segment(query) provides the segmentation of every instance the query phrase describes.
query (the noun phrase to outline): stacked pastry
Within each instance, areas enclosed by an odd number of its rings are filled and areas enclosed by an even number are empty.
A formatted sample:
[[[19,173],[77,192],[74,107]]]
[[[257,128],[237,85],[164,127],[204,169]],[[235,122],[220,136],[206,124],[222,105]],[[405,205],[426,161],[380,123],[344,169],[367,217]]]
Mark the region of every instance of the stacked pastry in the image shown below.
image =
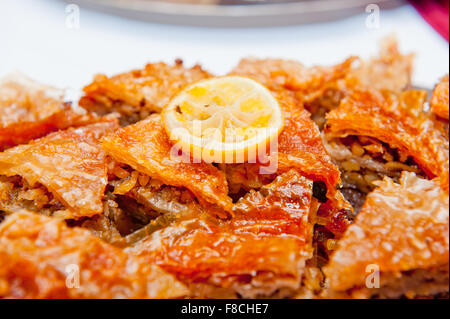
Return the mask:
[[[306,67],[295,61],[268,59],[243,59],[229,75],[248,78],[260,83],[270,92],[283,114],[284,124],[277,138],[276,164],[276,170],[267,172],[263,162],[213,163],[202,161],[176,161],[171,154],[173,144],[160,113],[186,87],[215,76],[196,66],[187,69],[179,60],[173,65],[158,63],[111,77],[97,75],[92,83],[86,86],[79,104],[65,101],[61,91],[37,83],[18,75],[4,79],[0,85],[0,197],[0,298],[131,298],[234,297],[359,298],[439,297],[448,294],[449,207],[448,196],[449,153],[448,148],[448,76],[438,84],[429,103],[426,92],[411,89],[412,56],[399,53],[395,41],[389,40],[384,44],[379,57],[365,61],[354,57],[334,66]]]

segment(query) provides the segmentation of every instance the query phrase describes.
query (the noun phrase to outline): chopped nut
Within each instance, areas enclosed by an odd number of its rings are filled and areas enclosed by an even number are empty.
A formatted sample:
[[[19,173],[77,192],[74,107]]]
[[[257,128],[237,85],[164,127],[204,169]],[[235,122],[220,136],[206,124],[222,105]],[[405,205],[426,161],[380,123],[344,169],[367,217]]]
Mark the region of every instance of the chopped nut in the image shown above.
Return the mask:
[[[348,160],[343,162],[342,161],[341,166],[342,168],[347,171],[359,171],[360,169],[360,164],[353,160]]]
[[[356,156],[362,156],[365,152],[364,148],[358,143],[353,143],[351,147],[351,149],[352,153]]]
[[[140,185],[144,187],[145,186],[147,185],[150,179],[150,177],[149,176],[144,174],[140,174],[138,180]]]
[[[130,173],[124,169],[120,167],[116,166],[113,171],[116,176],[121,179],[126,178],[130,175]]]
[[[114,191],[114,194],[117,194],[122,195],[127,193],[132,189],[134,188],[137,182],[138,177],[139,173],[137,171],[133,171],[133,172],[130,177],[117,186]]]

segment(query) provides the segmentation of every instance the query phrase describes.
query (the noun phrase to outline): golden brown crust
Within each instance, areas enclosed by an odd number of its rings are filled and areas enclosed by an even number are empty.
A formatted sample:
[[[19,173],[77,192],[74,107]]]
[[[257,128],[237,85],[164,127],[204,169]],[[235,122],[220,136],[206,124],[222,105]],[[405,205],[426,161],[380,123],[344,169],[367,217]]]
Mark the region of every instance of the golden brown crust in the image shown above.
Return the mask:
[[[20,175],[31,185],[41,183],[69,210],[63,214],[67,218],[76,218],[98,214],[103,211],[102,199],[107,182],[107,166],[106,155],[98,145],[98,139],[105,134],[113,131],[119,127],[115,119],[110,119],[112,121],[94,124],[79,128],[56,132],[28,144],[14,147],[0,154],[0,174],[8,176]]]
[[[252,191],[236,204],[235,215],[230,221],[219,223],[210,219],[200,217],[194,220],[180,222],[156,233],[128,250],[133,253],[146,258],[149,263],[155,263],[186,282],[193,283],[205,283],[218,287],[231,289],[245,297],[268,296],[281,288],[298,289],[305,262],[312,255],[312,225],[309,221],[312,196],[312,182],[293,171],[289,171],[259,192]]]
[[[134,122],[147,116],[152,112],[160,112],[169,101],[175,95],[187,85],[212,76],[197,65],[191,68],[184,67],[181,61],[177,60],[174,65],[169,65],[161,62],[152,64],[147,64],[143,69],[135,70],[110,77],[100,74],[95,77],[93,82],[84,88],[85,95],[80,99],[80,105],[89,110],[96,111],[99,109],[103,109],[108,112],[112,112],[116,111],[121,112],[123,116],[132,116],[133,113],[140,113],[140,116],[136,117]]]
[[[93,235],[89,231],[76,228],[68,228],[62,221],[44,216],[27,212],[16,212],[5,220],[0,227],[0,298],[165,298],[182,297],[187,294],[187,289],[177,280],[154,265],[148,265],[134,257],[128,255],[121,250],[105,243]]]
[[[183,163],[176,159],[172,159],[171,153],[172,145],[167,134],[164,130],[160,116],[155,114],[142,121],[119,130],[113,134],[103,138],[102,143],[103,149],[118,162],[127,164],[137,170],[161,181],[165,184],[174,186],[185,187],[194,193],[203,204],[212,204],[224,209],[226,211],[231,212],[232,206],[232,201],[228,194],[228,185],[224,174],[211,164],[201,163]]]
[[[448,191],[448,184],[444,185],[446,179],[448,182],[449,168],[448,142],[440,131],[436,129],[433,122],[423,111],[423,107],[426,97],[426,91],[407,91],[397,94],[385,94],[371,90],[356,91],[344,100],[338,108],[327,114],[327,125],[325,131],[328,137],[344,137],[349,135],[366,136],[373,137],[411,157],[430,178],[441,177],[442,187]]]
[[[338,168],[332,162],[331,158],[328,154],[324,145],[319,131],[317,127],[311,119],[309,113],[305,110],[297,110],[291,112],[286,118],[285,126],[279,137],[278,156],[279,171],[283,172],[288,170],[294,168],[309,178],[315,181],[323,181],[327,186],[329,198],[334,198],[336,188],[340,181],[340,174]]]
[[[346,76],[356,58],[352,57],[342,63],[331,67],[322,67],[318,66],[312,67],[307,67],[296,61],[276,59],[264,59],[248,58],[242,59],[236,67],[232,70],[231,74],[247,76],[256,80],[268,87],[272,89],[279,88],[283,88],[294,93],[296,100],[300,105],[313,100],[324,93],[327,88]]]
[[[55,88],[39,84],[31,80],[20,74],[14,74],[6,78],[0,80],[0,151],[16,145],[28,143],[30,140],[44,136],[52,132],[74,126],[79,126],[84,125],[98,121],[96,117],[87,113],[80,108],[76,109],[69,103],[64,103],[63,98],[63,91]]]
[[[449,75],[447,75],[441,79],[440,83],[437,84],[433,92],[433,95],[430,101],[431,111],[443,119],[449,120]]]
[[[389,285],[389,275],[420,269],[433,269],[447,266],[446,270],[448,275],[449,249],[449,204],[447,195],[442,191],[437,183],[416,177],[413,173],[404,173],[398,185],[388,178],[379,183],[379,188],[369,194],[362,210],[357,217],[355,223],[351,225],[345,234],[325,271],[329,279],[331,288],[335,291],[345,291],[352,288],[365,287],[365,281],[367,276],[366,267],[370,265],[376,265],[380,272],[381,285]]]

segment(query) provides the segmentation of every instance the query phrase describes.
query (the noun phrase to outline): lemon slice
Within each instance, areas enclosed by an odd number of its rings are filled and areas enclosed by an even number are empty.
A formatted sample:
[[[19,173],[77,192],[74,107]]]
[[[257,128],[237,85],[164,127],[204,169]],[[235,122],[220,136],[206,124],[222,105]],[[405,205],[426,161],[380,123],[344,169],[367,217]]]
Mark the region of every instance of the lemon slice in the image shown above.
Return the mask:
[[[201,81],[189,86],[172,99],[163,111],[162,115],[164,126],[170,138],[175,144],[176,152],[182,151],[183,155],[189,154],[191,158],[205,162],[231,163],[256,162],[259,155],[265,154],[268,146],[278,139],[278,134],[282,130],[284,122],[281,109],[277,101],[267,88],[255,81],[248,78],[237,76],[226,76]]]

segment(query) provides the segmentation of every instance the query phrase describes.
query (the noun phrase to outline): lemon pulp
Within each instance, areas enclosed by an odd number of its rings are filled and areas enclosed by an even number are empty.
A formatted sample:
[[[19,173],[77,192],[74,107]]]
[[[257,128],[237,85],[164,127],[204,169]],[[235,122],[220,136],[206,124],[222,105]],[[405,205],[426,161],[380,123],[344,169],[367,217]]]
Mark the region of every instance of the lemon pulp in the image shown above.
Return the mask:
[[[268,145],[276,140],[284,122],[280,106],[269,90],[257,82],[248,78],[237,76],[228,76],[204,80],[191,85],[186,88],[170,101],[162,113],[164,126],[170,138],[183,152],[198,160],[206,162],[225,163],[239,163],[257,160],[258,155],[265,153]]]

